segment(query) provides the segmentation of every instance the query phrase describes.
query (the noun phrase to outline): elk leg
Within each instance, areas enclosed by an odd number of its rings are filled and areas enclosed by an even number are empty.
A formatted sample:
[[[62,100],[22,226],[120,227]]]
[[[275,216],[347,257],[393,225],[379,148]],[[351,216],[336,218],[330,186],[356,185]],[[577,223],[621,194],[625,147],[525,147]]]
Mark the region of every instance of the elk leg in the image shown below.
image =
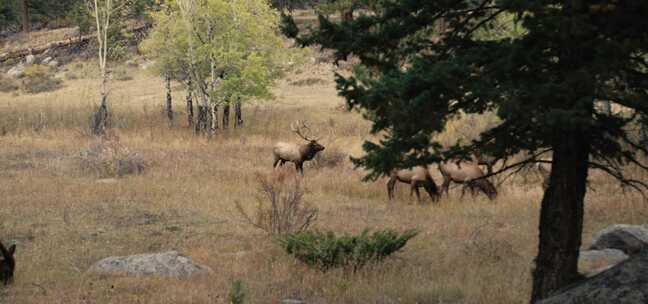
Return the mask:
[[[297,162],[295,163],[296,169],[296,170],[302,174],[303,176],[303,163],[301,162]]]
[[[467,184],[463,184],[462,187],[462,189],[460,198],[462,201],[465,194],[465,191],[467,187]]]
[[[275,157],[274,163],[273,164],[273,168],[276,168],[278,164],[280,161],[280,159]]]
[[[434,202],[438,202],[439,198],[439,194],[435,184],[433,182],[429,182],[424,185],[424,188],[429,195],[432,201]]]
[[[390,178],[388,182],[387,183],[388,199],[391,200],[394,198],[394,191],[396,183],[396,179],[394,176],[390,176]]]
[[[444,179],[443,183],[441,187],[441,195],[444,191],[449,198],[449,192],[450,178],[445,175],[443,175],[443,179]]]
[[[420,194],[418,187],[419,186],[417,181],[413,180],[411,182],[411,188],[410,195],[411,197],[411,193],[414,192],[416,193],[417,201],[419,204],[421,203]]]

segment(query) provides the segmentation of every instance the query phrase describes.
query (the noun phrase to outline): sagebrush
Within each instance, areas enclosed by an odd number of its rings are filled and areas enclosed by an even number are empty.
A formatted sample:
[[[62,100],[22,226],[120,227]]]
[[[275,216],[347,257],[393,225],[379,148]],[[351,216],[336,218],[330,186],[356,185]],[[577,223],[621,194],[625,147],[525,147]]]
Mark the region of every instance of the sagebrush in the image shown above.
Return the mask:
[[[402,233],[391,230],[382,230],[371,233],[366,229],[358,235],[350,235],[336,236],[334,232],[310,231],[303,231],[291,234],[279,241],[286,252],[305,264],[316,268],[322,271],[326,271],[332,268],[344,268],[354,272],[369,264],[374,264],[382,261],[389,256],[403,248],[407,242],[419,233],[415,230],[408,230]]]
[[[304,231],[310,227],[317,217],[318,210],[313,207],[309,203],[304,201],[304,191],[300,176],[286,170],[278,170],[269,174],[256,173],[256,177],[258,184],[256,200],[257,198],[257,203],[254,214],[247,213],[240,202],[236,202],[236,207],[239,212],[248,223],[267,232],[268,233],[275,236],[283,236],[290,233]]]

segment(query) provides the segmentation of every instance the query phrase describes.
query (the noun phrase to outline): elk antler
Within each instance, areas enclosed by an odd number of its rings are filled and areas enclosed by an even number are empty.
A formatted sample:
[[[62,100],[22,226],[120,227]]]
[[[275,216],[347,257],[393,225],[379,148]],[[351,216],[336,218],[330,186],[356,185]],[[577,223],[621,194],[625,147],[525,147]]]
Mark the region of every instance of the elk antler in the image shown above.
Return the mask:
[[[313,132],[311,130],[308,126],[305,121],[300,120],[295,121],[297,122],[291,123],[291,130],[294,132],[299,136],[305,140],[308,141],[314,140],[317,141],[317,138],[310,138],[307,136],[303,134],[303,129],[307,130],[309,134]]]

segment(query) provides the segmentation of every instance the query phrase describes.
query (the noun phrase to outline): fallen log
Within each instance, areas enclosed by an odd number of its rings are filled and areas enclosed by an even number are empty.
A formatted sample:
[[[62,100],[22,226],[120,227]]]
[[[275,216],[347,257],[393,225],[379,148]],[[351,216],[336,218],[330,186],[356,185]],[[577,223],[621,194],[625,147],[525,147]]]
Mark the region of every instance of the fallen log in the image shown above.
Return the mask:
[[[87,35],[81,35],[62,40],[57,41],[48,43],[44,45],[16,50],[4,53],[0,53],[0,63],[4,62],[11,59],[21,59],[29,55],[37,55],[44,52],[49,49],[59,48],[63,47],[67,47],[84,43],[96,37],[96,34],[89,34]],[[126,30],[122,30],[122,32],[145,32],[150,28],[150,24],[143,24]]]

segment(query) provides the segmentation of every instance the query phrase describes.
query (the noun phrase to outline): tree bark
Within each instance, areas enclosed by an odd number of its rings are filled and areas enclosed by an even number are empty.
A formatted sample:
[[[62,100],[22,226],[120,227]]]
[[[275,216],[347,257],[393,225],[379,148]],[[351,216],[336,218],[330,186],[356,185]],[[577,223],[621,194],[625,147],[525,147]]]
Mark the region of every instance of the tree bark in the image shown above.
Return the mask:
[[[542,200],[539,230],[539,245],[538,254],[535,260],[536,266],[533,272],[533,286],[531,304],[548,297],[551,293],[580,279],[577,267],[582,235],[583,215],[583,203],[586,190],[590,144],[585,133],[576,131],[567,131],[554,134],[553,155],[553,161],[549,181],[549,185]]]
[[[212,104],[214,105],[210,107],[210,133],[213,134],[218,128],[218,115],[217,117],[218,109],[218,105],[216,104]]]
[[[198,109],[198,113],[196,122],[195,127],[195,133],[198,134],[202,133],[208,130],[210,125],[209,118],[207,117],[211,116],[209,112],[210,112],[209,108],[205,105],[199,104],[197,108]]]
[[[237,98],[235,105],[235,116],[234,127],[237,128],[241,127],[243,126],[242,111],[242,106],[240,98]]]
[[[194,115],[193,102],[191,87],[191,80],[189,80],[187,86],[186,104],[187,110],[187,119],[188,125],[189,127],[193,126]]]
[[[22,30],[25,34],[26,33],[30,32],[30,22],[29,15],[28,0],[21,0],[21,12],[22,26]]]
[[[170,76],[168,73],[165,75],[166,87],[166,104],[165,108],[167,116],[168,119],[170,123],[173,123],[173,118],[174,118],[172,106],[171,85],[170,86],[171,82]]]
[[[97,111],[93,115],[91,121],[91,130],[93,135],[104,135],[106,130],[109,126],[109,112],[107,106],[107,95],[102,93],[100,106]]]
[[[230,107],[229,101],[226,101],[223,108],[223,112],[222,123],[223,129],[227,129],[229,126]]]

